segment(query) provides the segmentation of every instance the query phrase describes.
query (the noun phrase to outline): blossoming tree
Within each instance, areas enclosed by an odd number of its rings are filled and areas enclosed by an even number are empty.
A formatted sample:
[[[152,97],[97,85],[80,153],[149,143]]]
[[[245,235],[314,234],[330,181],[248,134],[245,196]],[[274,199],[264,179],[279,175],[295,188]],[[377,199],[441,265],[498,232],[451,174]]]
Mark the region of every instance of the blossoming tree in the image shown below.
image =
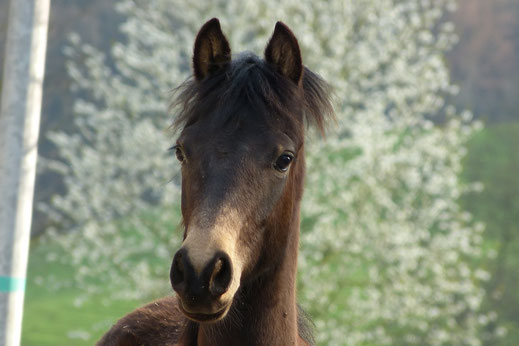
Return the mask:
[[[190,75],[191,46],[199,26],[209,17],[219,17],[235,52],[245,49],[261,53],[276,20],[284,20],[298,36],[305,63],[334,86],[337,118],[324,141],[313,134],[309,149],[300,263],[300,299],[316,322],[318,340],[327,345],[395,344],[436,345],[479,345],[482,341],[481,329],[496,317],[479,310],[483,291],[478,285],[488,274],[470,265],[479,255],[481,226],[473,223],[470,215],[459,208],[457,200],[463,188],[458,179],[464,141],[474,129],[469,113],[458,114],[448,101],[457,90],[450,82],[442,54],[456,41],[453,26],[442,20],[445,13],[455,8],[452,0],[425,0],[241,1],[190,2],[178,0],[121,0],[117,7],[127,18],[121,29],[128,39],[115,45],[109,58],[72,36],[72,47],[67,49],[71,62],[69,70],[80,96],[75,106],[75,134],[55,133],[51,135],[61,153],[62,161],[46,163],[63,174],[67,192],[44,207],[54,218],[56,227],[52,230],[80,267],[75,279],[91,293],[97,292],[100,279],[111,280],[116,297],[132,297],[169,289],[167,270],[180,233],[174,231],[178,218],[179,184],[175,162],[165,150],[173,141],[167,130],[172,118],[166,111],[172,89]]]

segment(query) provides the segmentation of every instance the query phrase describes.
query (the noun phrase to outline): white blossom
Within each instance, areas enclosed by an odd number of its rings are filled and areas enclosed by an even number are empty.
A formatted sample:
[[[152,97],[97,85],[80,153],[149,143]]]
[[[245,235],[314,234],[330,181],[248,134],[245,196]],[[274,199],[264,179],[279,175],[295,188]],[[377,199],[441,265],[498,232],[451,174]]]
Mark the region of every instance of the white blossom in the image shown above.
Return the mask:
[[[127,41],[115,44],[109,59],[73,35],[71,48],[65,50],[71,59],[70,73],[81,96],[76,103],[74,120],[77,134],[52,133],[63,161],[47,163],[62,174],[68,192],[45,207],[55,218],[59,238],[80,268],[75,276],[86,292],[96,292],[99,281],[111,279],[114,297],[133,297],[169,289],[167,267],[181,235],[174,227],[178,219],[179,184],[176,166],[165,150],[172,141],[166,131],[172,119],[166,112],[171,90],[189,75],[191,50],[196,32],[205,20],[218,16],[235,53],[245,49],[261,54],[276,20],[287,22],[298,37],[305,63],[334,86],[337,121],[325,140],[309,135],[306,190],[303,205],[303,228],[299,266],[299,297],[316,322],[318,342],[328,345],[480,345],[483,326],[496,319],[479,311],[484,292],[479,284],[489,275],[470,261],[479,257],[482,226],[475,223],[456,201],[465,188],[458,179],[466,139],[480,124],[471,123],[470,113],[459,114],[447,99],[458,91],[449,80],[444,54],[456,40],[453,24],[443,21],[445,12],[455,9],[454,0],[242,1],[121,0],[117,9],[128,18],[121,27]],[[141,259],[153,257],[154,264]]]

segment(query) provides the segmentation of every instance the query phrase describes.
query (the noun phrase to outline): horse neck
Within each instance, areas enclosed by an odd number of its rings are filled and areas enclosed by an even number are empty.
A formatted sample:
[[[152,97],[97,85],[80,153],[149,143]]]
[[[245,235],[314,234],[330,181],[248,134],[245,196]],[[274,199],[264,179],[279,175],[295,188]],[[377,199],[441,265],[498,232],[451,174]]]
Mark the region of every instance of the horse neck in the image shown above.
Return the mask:
[[[268,270],[252,282],[241,289],[239,298],[235,302],[228,316],[221,322],[210,324],[202,324],[192,330],[197,330],[196,344],[201,346],[218,345],[296,345],[298,340],[296,290],[296,279],[300,221],[300,202],[302,194],[304,171],[304,159],[300,159],[298,165],[298,169],[294,173],[289,216],[289,223],[281,225],[271,225],[274,229],[266,229],[267,234],[286,233],[286,237],[280,247],[275,250],[281,255],[274,267]],[[283,231],[277,228],[284,227]]]

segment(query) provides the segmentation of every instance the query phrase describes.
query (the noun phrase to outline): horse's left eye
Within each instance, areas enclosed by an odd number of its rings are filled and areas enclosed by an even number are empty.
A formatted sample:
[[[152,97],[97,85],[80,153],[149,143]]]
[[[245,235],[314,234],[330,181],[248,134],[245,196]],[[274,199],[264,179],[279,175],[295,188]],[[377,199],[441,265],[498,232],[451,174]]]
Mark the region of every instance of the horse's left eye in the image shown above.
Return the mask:
[[[292,162],[294,160],[294,156],[289,153],[285,153],[280,156],[279,156],[274,164],[274,168],[279,171],[281,172],[285,172],[287,171],[289,166]]]

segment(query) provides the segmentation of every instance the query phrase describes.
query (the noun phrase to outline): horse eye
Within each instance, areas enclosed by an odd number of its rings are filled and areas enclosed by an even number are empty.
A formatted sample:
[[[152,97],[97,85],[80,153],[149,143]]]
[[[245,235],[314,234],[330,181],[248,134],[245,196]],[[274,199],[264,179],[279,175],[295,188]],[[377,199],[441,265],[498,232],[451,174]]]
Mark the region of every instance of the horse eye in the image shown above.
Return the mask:
[[[177,158],[179,162],[183,162],[185,159],[182,151],[180,147],[176,147],[176,149],[175,153]]]
[[[279,171],[283,172],[287,171],[289,166],[294,158],[293,154],[285,153],[280,156],[279,156],[274,164],[274,168]]]
[[[179,162],[180,160],[181,164],[185,159],[183,152],[180,146],[181,145],[175,145],[171,147],[167,150],[171,150],[169,151],[175,150],[175,154]]]

